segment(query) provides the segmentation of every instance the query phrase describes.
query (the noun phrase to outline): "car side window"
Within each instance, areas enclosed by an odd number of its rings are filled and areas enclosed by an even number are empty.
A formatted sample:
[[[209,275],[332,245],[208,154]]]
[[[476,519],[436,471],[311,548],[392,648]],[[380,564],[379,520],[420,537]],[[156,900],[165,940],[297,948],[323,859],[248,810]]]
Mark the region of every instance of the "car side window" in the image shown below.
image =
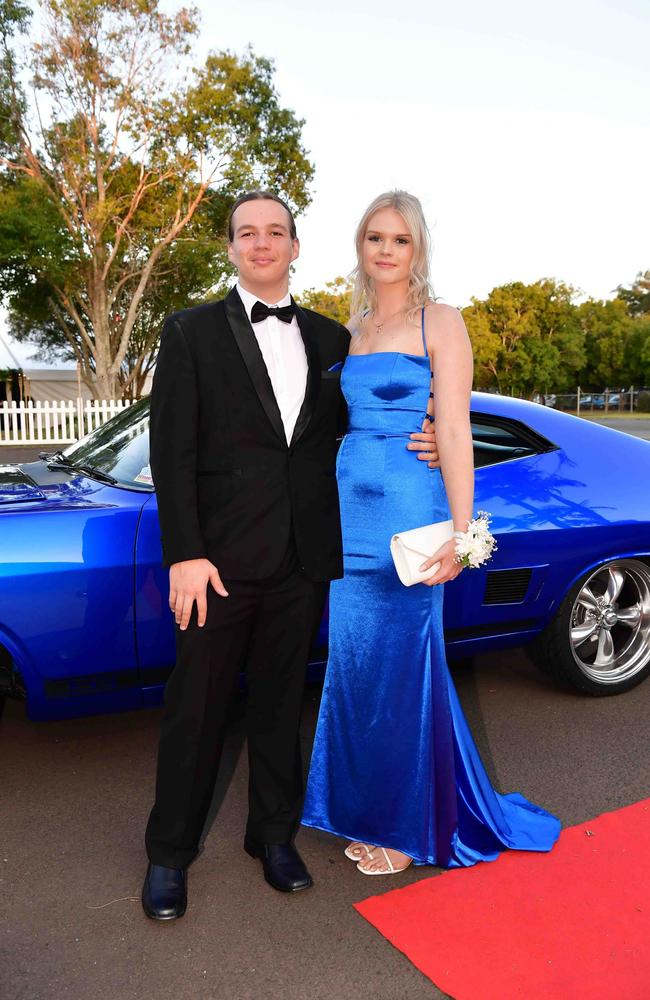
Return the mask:
[[[511,423],[505,419],[493,420],[489,418],[483,418],[473,414],[471,420],[475,468],[496,464],[538,453],[547,449],[536,446],[534,439],[530,437],[516,425]]]

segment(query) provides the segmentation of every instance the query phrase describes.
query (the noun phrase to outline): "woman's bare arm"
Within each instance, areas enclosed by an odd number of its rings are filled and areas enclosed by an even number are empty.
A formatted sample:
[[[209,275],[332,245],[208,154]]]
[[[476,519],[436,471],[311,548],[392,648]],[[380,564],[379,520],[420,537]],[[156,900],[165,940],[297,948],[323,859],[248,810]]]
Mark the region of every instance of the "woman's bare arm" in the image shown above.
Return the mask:
[[[455,530],[465,531],[473,513],[474,477],[473,447],[469,412],[473,370],[472,349],[464,322],[458,309],[435,303],[427,309],[427,341],[432,358],[436,442],[440,458],[440,465]],[[455,562],[455,538],[444,545],[421,566],[423,570],[440,561],[439,569],[426,583],[432,585],[454,579],[461,571],[460,565]]]
[[[442,473],[455,530],[464,531],[473,513],[474,471],[472,438],[469,412],[473,372],[472,348],[462,316],[458,310],[444,305],[435,305],[436,315],[428,340],[433,350],[433,385],[436,433]]]

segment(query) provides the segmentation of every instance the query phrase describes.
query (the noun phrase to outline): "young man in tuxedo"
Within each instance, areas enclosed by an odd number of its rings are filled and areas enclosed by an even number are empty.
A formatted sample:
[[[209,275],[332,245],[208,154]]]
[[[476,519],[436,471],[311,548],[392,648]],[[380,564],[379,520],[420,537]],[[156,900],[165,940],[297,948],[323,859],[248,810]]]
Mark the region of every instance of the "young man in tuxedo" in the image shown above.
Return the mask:
[[[298,732],[309,644],[327,581],[342,575],[340,522],[334,467],[338,435],[344,430],[346,414],[339,382],[341,365],[347,354],[350,336],[344,326],[296,305],[288,292],[289,269],[300,249],[289,206],[271,192],[252,192],[237,199],[229,221],[229,257],[238,270],[239,281],[224,300],[180,311],[165,321],[151,398],[151,466],[157,495],[165,564],[170,567],[170,607],[176,619],[177,662],[166,689],[158,759],[156,797],[145,834],[149,864],[141,898],[146,915],[159,921],[181,917],[187,905],[186,869],[196,856],[215,784],[223,744],[226,713],[243,661],[248,679],[247,729],[249,762],[249,812],[243,848],[261,861],[266,881],[279,891],[292,892],[312,886],[312,880],[293,843],[302,808],[303,781]],[[413,435],[414,457],[432,459],[433,436]]]

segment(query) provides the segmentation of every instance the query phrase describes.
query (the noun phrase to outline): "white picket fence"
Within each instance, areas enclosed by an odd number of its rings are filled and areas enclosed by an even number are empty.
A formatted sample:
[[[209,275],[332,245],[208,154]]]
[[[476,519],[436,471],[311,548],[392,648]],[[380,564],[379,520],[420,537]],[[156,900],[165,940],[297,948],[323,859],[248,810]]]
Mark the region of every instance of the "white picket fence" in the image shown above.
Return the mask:
[[[56,444],[60,445],[72,443],[84,436],[130,405],[132,401],[114,400],[101,400],[83,401],[79,399],[75,401],[0,402],[0,447],[4,445]]]

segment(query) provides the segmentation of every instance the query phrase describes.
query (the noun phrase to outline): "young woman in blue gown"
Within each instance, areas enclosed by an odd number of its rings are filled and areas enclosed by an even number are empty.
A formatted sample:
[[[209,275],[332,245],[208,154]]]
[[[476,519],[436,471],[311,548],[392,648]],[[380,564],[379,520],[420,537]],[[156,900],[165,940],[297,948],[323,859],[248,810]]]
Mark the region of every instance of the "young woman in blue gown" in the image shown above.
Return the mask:
[[[405,588],[398,579],[388,547],[392,534],[451,517],[456,530],[464,531],[473,515],[473,454],[469,410],[472,375],[471,347],[461,314],[454,308],[432,301],[428,274],[429,236],[419,200],[398,190],[378,197],[367,209],[358,228],[351,350],[342,371],[342,389],[349,408],[349,425],[338,455],[337,469],[344,547],[344,578],[330,585],[330,652],[307,788],[303,824],[335,833],[351,841],[345,852],[365,875],[399,872],[412,862],[456,868],[495,858],[505,848],[548,852],[559,835],[559,820],[517,793],[499,795],[492,788],[467,725],[447,668],[442,625],[443,586],[462,572],[455,560],[455,538],[432,554],[426,566],[441,565],[428,583]],[[420,430],[423,419],[434,419],[441,469],[414,460],[406,449],[409,433]]]

